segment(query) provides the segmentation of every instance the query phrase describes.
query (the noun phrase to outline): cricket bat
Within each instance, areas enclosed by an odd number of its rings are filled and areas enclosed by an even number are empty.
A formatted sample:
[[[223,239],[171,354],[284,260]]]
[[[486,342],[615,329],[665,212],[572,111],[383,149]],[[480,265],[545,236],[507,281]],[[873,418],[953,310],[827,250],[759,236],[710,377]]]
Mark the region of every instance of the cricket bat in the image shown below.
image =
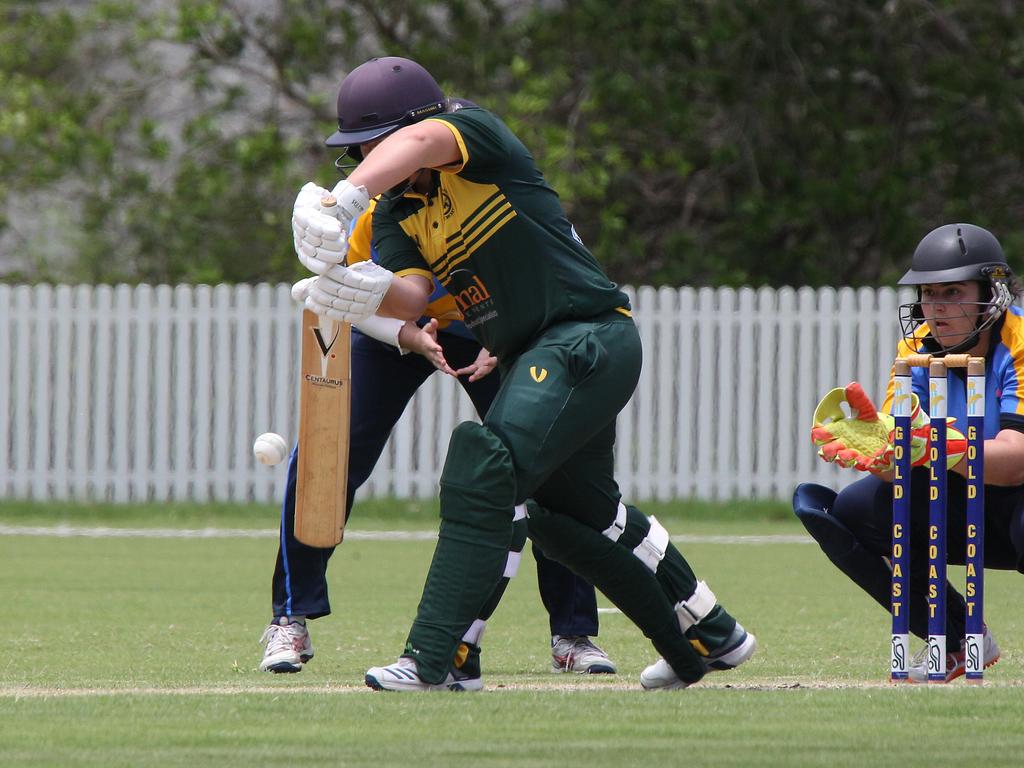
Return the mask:
[[[342,541],[344,533],[350,427],[350,356],[351,328],[350,324],[324,318],[305,308],[302,315],[300,402],[294,533],[296,539],[309,546],[325,548],[335,546]]]

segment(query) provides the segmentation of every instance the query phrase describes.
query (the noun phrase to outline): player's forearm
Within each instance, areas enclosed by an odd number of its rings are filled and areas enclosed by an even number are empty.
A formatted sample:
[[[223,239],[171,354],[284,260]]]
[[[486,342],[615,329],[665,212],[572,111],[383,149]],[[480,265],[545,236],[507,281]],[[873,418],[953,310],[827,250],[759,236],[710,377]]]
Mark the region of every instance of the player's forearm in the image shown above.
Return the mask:
[[[357,187],[364,186],[372,197],[388,190],[405,181],[418,171],[425,168],[436,168],[459,162],[461,156],[453,134],[443,124],[426,122],[406,127],[392,134],[366,156],[347,180]]]
[[[1024,434],[1011,430],[1002,430],[995,438],[984,440],[984,483],[988,485],[1009,487],[1024,484]],[[951,470],[966,477],[968,469],[966,457]]]
[[[393,280],[377,312],[378,314],[403,320],[416,320],[422,316],[426,309],[430,293],[430,284],[424,277],[417,275],[398,276]]]

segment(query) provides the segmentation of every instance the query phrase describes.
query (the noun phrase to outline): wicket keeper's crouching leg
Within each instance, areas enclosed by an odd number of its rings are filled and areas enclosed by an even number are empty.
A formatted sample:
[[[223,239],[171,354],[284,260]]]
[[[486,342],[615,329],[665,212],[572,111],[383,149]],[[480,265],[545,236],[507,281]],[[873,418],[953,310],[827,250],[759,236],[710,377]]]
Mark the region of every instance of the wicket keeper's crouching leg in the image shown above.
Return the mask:
[[[734,667],[751,656],[757,643],[719,604],[707,585],[699,581],[658,522],[622,505],[613,474],[615,417],[631,396],[639,375],[641,356],[639,337],[631,320],[618,315],[589,322],[564,322],[551,327],[517,359],[503,378],[503,386],[482,425],[464,423],[454,431],[441,481],[441,531],[416,618],[399,664],[368,670],[367,685],[396,691],[457,687],[450,670],[452,656],[465,631],[501,578],[509,547],[515,506],[532,497],[546,510],[530,523],[531,534],[548,555],[594,583],[652,639],[663,660],[644,671],[641,681],[645,688],[680,688],[700,679],[708,670]]]
[[[892,571],[886,559],[891,553],[893,487],[891,482],[869,475],[847,485],[840,493],[812,483],[799,484],[793,496],[793,510],[826,555],[837,567],[887,611],[891,609]],[[909,623],[912,634],[926,640],[928,636],[928,559],[929,497],[928,468],[914,468],[911,486],[910,553]],[[1003,533],[1024,505],[1024,490],[986,485],[986,568],[1014,570],[1024,570],[1024,559],[1017,554],[1010,535]],[[948,478],[949,486],[947,514],[949,564],[964,565],[965,539],[965,480],[952,472]],[[965,631],[965,598],[951,583],[946,583],[946,652],[956,654]]]

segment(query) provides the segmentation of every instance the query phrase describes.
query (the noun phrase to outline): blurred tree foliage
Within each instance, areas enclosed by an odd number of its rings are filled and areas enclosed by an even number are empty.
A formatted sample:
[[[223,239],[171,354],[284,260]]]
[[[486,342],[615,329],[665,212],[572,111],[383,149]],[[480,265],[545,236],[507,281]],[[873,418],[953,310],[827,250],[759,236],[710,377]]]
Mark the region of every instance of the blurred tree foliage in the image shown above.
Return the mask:
[[[332,131],[336,87],[346,72],[373,54],[407,55],[428,67],[449,93],[475,100],[499,113],[530,146],[583,237],[617,280],[635,284],[878,284],[898,278],[916,242],[933,226],[957,219],[992,227],[1014,260],[1024,247],[1024,77],[1024,7],[1008,0],[645,0],[551,0],[271,0],[49,3],[0,0],[0,239],[26,268],[6,279],[177,282],[289,280],[302,272],[292,253],[288,220],[294,193],[309,177],[329,186],[337,176],[323,138]]]

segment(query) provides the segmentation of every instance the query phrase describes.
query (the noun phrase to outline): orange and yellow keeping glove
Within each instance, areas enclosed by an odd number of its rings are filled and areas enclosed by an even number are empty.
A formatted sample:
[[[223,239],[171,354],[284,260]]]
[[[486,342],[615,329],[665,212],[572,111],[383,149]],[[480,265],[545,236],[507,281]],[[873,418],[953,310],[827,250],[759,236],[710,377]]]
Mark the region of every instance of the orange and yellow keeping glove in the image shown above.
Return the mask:
[[[814,412],[814,422],[811,432],[812,441],[819,447],[818,454],[823,460],[836,463],[843,467],[876,473],[893,470],[893,439],[894,419],[890,414],[880,413],[857,381],[844,387],[831,390],[820,402]],[[912,394],[911,437],[911,462],[913,466],[923,466],[929,463],[929,416],[922,409],[916,394]],[[966,441],[962,433],[949,425],[947,429],[947,466],[951,467],[960,461],[966,449]],[[844,402],[850,408],[849,416],[843,409]]]

